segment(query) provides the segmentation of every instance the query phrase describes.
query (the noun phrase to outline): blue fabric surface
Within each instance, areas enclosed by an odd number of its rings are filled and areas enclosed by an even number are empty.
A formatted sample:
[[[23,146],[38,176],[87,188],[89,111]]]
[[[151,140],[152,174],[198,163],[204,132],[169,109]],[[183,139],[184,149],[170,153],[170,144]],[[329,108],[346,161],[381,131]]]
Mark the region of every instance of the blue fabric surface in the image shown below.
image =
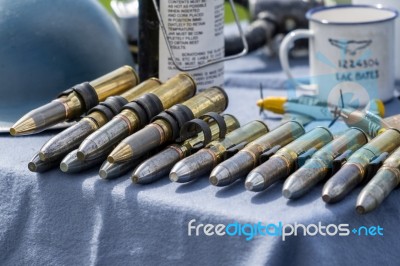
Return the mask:
[[[397,189],[387,199],[382,206],[373,213],[362,216],[356,214],[354,207],[360,188],[355,189],[343,202],[327,206],[320,198],[322,185],[318,186],[307,195],[296,201],[289,201],[281,196],[282,182],[259,194],[246,191],[241,180],[225,188],[212,187],[206,177],[184,185],[172,183],[167,178],[150,185],[133,185],[127,175],[112,181],[99,180],[96,169],[77,175],[66,175],[56,169],[43,174],[35,174],[28,171],[27,164],[31,157],[54,133],[53,132],[26,137],[13,138],[9,136],[0,135],[0,260],[2,265],[175,265],[344,265],[398,265],[398,253],[399,237],[398,230],[400,193]],[[260,118],[255,102],[259,97],[258,85],[261,81],[265,87],[265,95],[284,95],[282,88],[285,78],[276,59],[267,58],[260,52],[226,64],[226,88],[230,98],[230,105],[227,112],[236,115],[242,123]],[[344,223],[350,224],[350,228],[361,226],[380,226],[384,228],[384,236],[357,236],[351,233],[348,237],[306,236],[289,237],[284,242],[280,237],[262,236],[246,242],[245,236],[188,236],[188,222],[196,218],[196,223],[227,224],[235,222],[246,223],[292,223],[317,224],[321,221],[324,225]],[[298,59],[294,65],[295,74],[307,75],[306,59]],[[272,129],[280,121],[272,119],[267,121]],[[390,105],[393,110],[399,106],[394,100]],[[339,122],[334,130],[342,130]],[[319,122],[325,125],[329,122]]]

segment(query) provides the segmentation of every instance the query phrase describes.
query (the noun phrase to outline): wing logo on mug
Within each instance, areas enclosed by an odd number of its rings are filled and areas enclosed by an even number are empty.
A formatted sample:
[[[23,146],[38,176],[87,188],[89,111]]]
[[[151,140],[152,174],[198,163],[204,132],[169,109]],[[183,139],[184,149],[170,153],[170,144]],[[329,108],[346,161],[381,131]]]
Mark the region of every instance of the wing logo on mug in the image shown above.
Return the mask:
[[[329,39],[330,44],[342,50],[345,54],[349,54],[355,56],[358,50],[359,51],[360,51],[368,47],[372,42],[372,40],[357,41],[353,40],[348,41],[344,41],[332,39]]]

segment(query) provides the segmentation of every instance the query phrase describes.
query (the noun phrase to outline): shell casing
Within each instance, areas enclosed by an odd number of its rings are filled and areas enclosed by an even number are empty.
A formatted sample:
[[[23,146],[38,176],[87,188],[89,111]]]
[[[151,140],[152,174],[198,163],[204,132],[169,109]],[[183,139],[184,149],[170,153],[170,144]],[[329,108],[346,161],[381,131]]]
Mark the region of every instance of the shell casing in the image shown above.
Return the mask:
[[[95,90],[98,96],[98,100],[101,101],[105,100],[109,96],[120,94],[125,91],[135,86],[139,83],[139,78],[136,72],[132,67],[125,65],[96,79],[89,82],[89,83]]]
[[[267,125],[264,122],[257,120],[250,122],[228,134],[223,140],[219,141],[214,141],[209,144],[205,147],[215,154],[216,162],[213,163],[218,163],[222,161],[224,155],[227,150],[235,146],[244,142],[248,143],[268,133],[269,129]]]
[[[278,145],[282,147],[285,146],[294,140],[300,137],[305,134],[305,130],[301,124],[295,121],[290,121],[281,125],[277,128],[271,131],[257,139],[253,141],[244,147],[240,152],[246,152],[250,153],[256,157],[256,161],[253,163],[257,163],[257,162],[261,153]]]
[[[385,152],[391,152],[395,149],[400,146],[400,131],[392,128],[387,130],[373,139],[368,143],[355,152],[352,156],[348,159],[346,164],[357,164],[361,168],[365,170],[368,165],[373,158]]]
[[[189,155],[193,148],[204,140],[204,135],[202,134],[198,134],[198,135],[185,141],[180,145],[178,146],[181,146],[182,153],[185,157]],[[233,116],[228,114],[224,114],[223,117],[226,125],[227,131],[228,134],[233,131],[239,128],[240,128],[240,124],[237,119]],[[213,120],[209,125],[211,132],[213,141],[218,139],[220,131],[218,124]]]
[[[350,128],[342,135],[332,141],[315,153],[304,165],[291,175],[287,179],[284,184],[282,192],[285,197],[292,199],[299,197],[308,191],[318,183],[331,174],[332,166],[334,159],[345,152],[348,151],[354,152],[360,148],[368,142],[368,138],[362,130],[355,128]]]
[[[270,158],[280,157],[286,161],[288,165],[288,173],[294,170],[298,157],[309,150],[314,148],[318,150],[333,140],[333,136],[331,132],[327,129],[323,127],[317,127],[294,141],[290,143],[276,152],[277,153]]]
[[[133,158],[137,158],[144,154],[165,143],[173,140],[174,133],[173,125],[168,121],[162,118],[156,118],[152,123],[146,126],[146,127],[125,139],[118,145],[108,157],[107,160],[111,163],[122,162]],[[183,122],[186,122],[193,118],[196,118],[209,112],[220,112],[224,111],[228,104],[228,96],[221,87],[212,87],[199,93],[190,99],[180,104],[182,106],[191,112],[191,117],[186,116],[189,120]],[[184,121],[178,122],[176,130],[180,130],[180,124]],[[174,111],[182,112],[182,109],[176,108]],[[175,104],[170,110],[177,106]],[[170,119],[174,119],[171,115]]]
[[[363,214],[371,211],[377,208],[390,193],[394,189],[400,184],[400,147],[395,152],[386,159],[383,165],[378,171],[377,173],[371,180],[363,189],[360,193],[357,200],[356,209],[359,214]]]
[[[146,93],[152,92],[158,88],[162,83],[159,79],[155,78],[150,78],[140,83],[128,90],[121,94],[120,96],[127,100],[129,102],[130,102],[145,94]]]
[[[132,176],[132,180],[134,183],[145,184],[156,181],[163,177],[167,176],[175,163],[189,155],[197,145],[201,144],[204,140],[204,134],[200,133],[195,136],[186,140],[181,144],[173,144],[154,156],[143,162],[136,168]],[[240,125],[236,118],[231,115],[225,114],[223,117],[226,125],[227,133],[237,129]],[[211,139],[213,140],[218,139],[220,131],[219,125],[213,120],[209,120],[209,127],[211,131]]]
[[[223,162],[216,167],[215,167],[210,176],[210,181],[213,185],[220,186],[225,186],[230,184],[237,180],[238,178],[243,177],[249,173],[253,168],[259,164],[260,155],[267,150],[277,146],[283,147],[292,141],[303,135],[305,131],[302,125],[295,121],[290,121],[281,125],[277,128],[258,138],[245,146],[245,147],[232,157]]]
[[[196,92],[196,84],[193,78],[189,74],[185,73],[179,73],[169,79],[161,86],[156,90],[152,93],[158,96],[163,105],[164,109],[166,109],[176,104],[184,101],[194,96]]]
[[[329,130],[323,127],[317,127],[277,151],[269,160],[252,170],[247,177],[245,183],[246,190],[255,191],[261,191],[267,188],[274,183],[281,179],[285,178],[298,168],[297,160],[300,155],[312,149],[318,150],[333,140],[333,135]]]
[[[342,199],[359,184],[364,181],[368,181],[367,178],[371,175],[368,172],[368,168],[370,161],[386,152],[390,153],[400,145],[400,131],[390,128],[385,131],[373,139],[355,152],[347,161],[338,172],[333,175],[325,184],[322,193],[322,197],[325,202],[331,203],[336,202]]]
[[[225,138],[220,141],[214,141],[209,144],[198,152],[184,159],[176,164],[171,171],[170,176],[171,181],[183,183],[188,182],[197,178],[200,176],[210,172],[216,164],[220,163],[224,158],[225,153],[231,148],[243,143],[247,143],[252,141],[269,132],[269,130],[266,124],[261,121],[256,120],[248,123],[241,127],[227,134]]]
[[[125,108],[101,129],[91,135],[79,146],[78,159],[89,159],[103,155],[105,151],[141,128],[142,121],[138,114],[134,111],[128,108]],[[158,85],[152,90],[151,94],[155,95],[160,101],[162,105],[162,108],[168,108],[175,104],[177,104],[190,98],[196,93],[196,84],[190,75],[183,73],[181,73],[168,80],[163,85]],[[148,82],[153,84],[159,80],[149,79]],[[147,106],[147,108],[156,108],[152,106]]]
[[[189,108],[192,112],[194,117],[198,117],[206,113],[211,112],[215,112],[219,113],[224,111],[228,106],[228,96],[222,88],[218,87],[211,87],[199,93],[194,97],[186,101],[182,104]]]

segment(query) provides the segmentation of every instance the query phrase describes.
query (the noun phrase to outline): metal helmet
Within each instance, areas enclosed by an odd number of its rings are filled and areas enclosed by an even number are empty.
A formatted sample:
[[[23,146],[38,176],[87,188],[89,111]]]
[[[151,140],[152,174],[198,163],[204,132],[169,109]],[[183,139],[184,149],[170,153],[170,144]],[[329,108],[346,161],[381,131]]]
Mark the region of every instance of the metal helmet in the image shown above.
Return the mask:
[[[124,38],[111,17],[96,0],[51,0],[26,0],[22,1],[8,0],[2,0],[0,6],[0,132],[8,131],[9,127],[20,117],[27,112],[57,97],[59,93],[78,83],[92,80],[123,65],[133,65],[133,61]]]

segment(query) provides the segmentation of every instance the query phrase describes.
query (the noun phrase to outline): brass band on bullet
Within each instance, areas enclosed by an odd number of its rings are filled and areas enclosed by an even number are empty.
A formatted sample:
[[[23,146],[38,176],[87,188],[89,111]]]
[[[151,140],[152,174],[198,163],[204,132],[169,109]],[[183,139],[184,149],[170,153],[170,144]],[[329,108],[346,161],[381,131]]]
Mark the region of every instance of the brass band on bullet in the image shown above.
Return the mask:
[[[191,75],[187,73],[179,73],[165,82],[159,89],[153,93],[158,96],[163,105],[164,109],[168,108],[179,102],[189,99],[195,95],[197,88],[196,83]],[[176,98],[180,94],[181,99],[177,101]],[[181,93],[181,90],[184,94]]]

